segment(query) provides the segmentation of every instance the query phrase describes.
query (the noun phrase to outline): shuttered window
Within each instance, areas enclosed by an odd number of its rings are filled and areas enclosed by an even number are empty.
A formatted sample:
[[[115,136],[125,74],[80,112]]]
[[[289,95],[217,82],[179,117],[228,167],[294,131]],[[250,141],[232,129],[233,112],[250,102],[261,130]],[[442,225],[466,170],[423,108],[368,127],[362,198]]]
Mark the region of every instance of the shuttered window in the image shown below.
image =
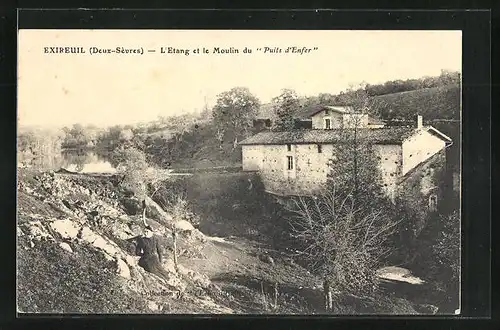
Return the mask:
[[[287,169],[289,170],[293,170],[294,166],[294,164],[293,157],[291,156],[287,156]]]
[[[331,120],[329,119],[325,119],[325,129],[331,129]]]

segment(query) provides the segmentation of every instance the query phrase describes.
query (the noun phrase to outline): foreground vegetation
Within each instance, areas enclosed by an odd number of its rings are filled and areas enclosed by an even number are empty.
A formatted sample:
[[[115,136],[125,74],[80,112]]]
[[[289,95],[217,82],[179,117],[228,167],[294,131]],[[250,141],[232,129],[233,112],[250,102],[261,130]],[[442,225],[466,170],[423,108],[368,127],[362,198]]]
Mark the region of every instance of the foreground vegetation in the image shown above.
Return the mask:
[[[195,229],[179,237],[179,273],[172,269],[172,244],[169,232],[170,225],[150,206],[147,211],[147,221],[155,230],[167,255],[164,265],[171,275],[168,283],[146,272],[134,262],[130,239],[142,232],[140,211],[132,206],[136,200],[115,184],[114,177],[106,177],[65,174],[38,174],[24,170],[20,173],[18,239],[18,309],[23,312],[106,313],[309,313],[324,313],[321,279],[296,262],[292,252],[273,248],[272,241],[275,237],[270,231],[261,233],[239,229],[240,236],[227,235],[224,239],[203,234]],[[372,294],[363,296],[337,292],[335,313],[380,313],[384,314],[425,312],[421,302],[414,303],[397,294],[391,288],[381,289]],[[242,216],[232,218],[233,226],[243,228],[258,228],[260,217],[270,217],[262,209],[251,218],[247,213],[246,222]],[[231,233],[231,228],[222,226],[213,218],[200,216],[200,228],[211,228],[222,236],[224,232]],[[212,206],[212,212],[228,216],[220,204]],[[229,195],[230,188],[221,186],[221,193]],[[188,210],[202,210],[187,203]],[[271,264],[263,255],[269,255],[273,260]],[[278,283],[276,295],[274,287]]]

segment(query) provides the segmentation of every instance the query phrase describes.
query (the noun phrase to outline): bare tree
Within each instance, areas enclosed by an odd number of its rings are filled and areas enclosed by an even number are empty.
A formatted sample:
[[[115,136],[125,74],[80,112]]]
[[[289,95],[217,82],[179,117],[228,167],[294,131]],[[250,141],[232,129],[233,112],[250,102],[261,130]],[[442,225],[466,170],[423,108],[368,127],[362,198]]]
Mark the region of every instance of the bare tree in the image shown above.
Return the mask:
[[[118,165],[119,170],[123,175],[122,186],[127,189],[131,190],[136,196],[141,203],[142,211],[142,219],[144,226],[147,226],[146,217],[146,210],[148,205],[155,206],[162,216],[164,224],[171,230],[173,239],[174,260],[176,271],[178,267],[177,260],[177,229],[175,225],[175,221],[166,221],[172,219],[179,220],[186,208],[185,201],[179,198],[176,204],[170,205],[171,209],[170,215],[166,213],[168,207],[161,202],[159,206],[152,198],[162,187],[161,183],[168,179],[169,175],[149,166],[143,152],[135,148],[129,148],[115,153],[114,160]],[[148,191],[148,184],[153,188],[153,192],[149,195]]]
[[[382,114],[382,110],[387,108],[388,104],[384,101],[370,95],[367,91],[367,85],[364,81],[358,85],[352,84],[350,86],[346,91],[341,93],[338,98],[340,103],[344,104],[348,106],[352,112],[357,113],[369,114],[375,117],[380,118]]]
[[[376,271],[380,261],[389,251],[385,243],[396,228],[397,222],[386,216],[380,211],[366,211],[356,208],[351,196],[341,197],[333,190],[325,191],[320,197],[294,197],[286,208],[292,215],[290,221],[292,237],[296,238],[304,246],[299,251],[298,255],[308,261],[310,271],[323,277],[324,284],[325,306],[328,311],[333,309],[332,290],[356,294],[373,292],[378,286]]]
[[[349,112],[344,115],[337,142],[333,146],[333,153],[330,162],[330,171],[328,174],[328,186],[335,185],[338,195],[346,196],[352,194],[355,204],[365,205],[367,208],[379,205],[383,198],[383,192],[382,187],[383,183],[376,154],[372,142],[369,138],[368,129],[366,123],[369,114],[378,106],[366,92],[363,88],[356,88],[352,87],[346,92],[341,95],[342,103],[346,104]]]

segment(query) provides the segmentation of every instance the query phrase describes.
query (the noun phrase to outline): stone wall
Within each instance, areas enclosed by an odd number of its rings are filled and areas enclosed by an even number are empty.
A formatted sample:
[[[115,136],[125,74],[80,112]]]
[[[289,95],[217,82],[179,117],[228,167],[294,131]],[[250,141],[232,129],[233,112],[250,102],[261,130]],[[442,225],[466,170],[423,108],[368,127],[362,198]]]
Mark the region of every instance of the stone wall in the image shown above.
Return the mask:
[[[312,121],[312,128],[315,129],[325,129],[325,124],[324,119],[328,117],[331,121],[331,128],[340,128],[342,125],[342,118],[343,118],[342,114],[335,112],[330,110],[328,115],[326,115],[324,110],[317,113],[313,116],[311,117]]]
[[[395,200],[396,194],[398,181],[401,175],[402,171],[402,149],[401,145],[374,145],[374,149],[376,157],[379,162],[379,169],[381,173],[382,178],[383,190],[391,200]]]
[[[243,171],[258,170],[261,175],[263,183],[268,191],[278,194],[293,194],[305,192],[307,193],[318,190],[326,182],[328,171],[328,162],[332,155],[333,151],[333,145],[322,145],[319,147],[315,144],[292,144],[289,151],[287,145],[275,145],[243,146],[242,150],[243,154]],[[292,157],[293,161],[293,165],[292,169],[288,169],[288,156]]]
[[[243,171],[259,171],[266,190],[278,194],[310,194],[321,190],[326,182],[329,171],[328,163],[333,154],[333,145],[323,144],[319,153],[318,144],[292,144],[289,151],[286,145],[273,145],[243,146]],[[395,194],[397,180],[401,173],[402,161],[402,155],[401,146],[395,145],[376,145],[375,150],[380,166],[385,191],[392,198]],[[293,160],[293,167],[290,171],[287,167],[287,156],[291,156]]]
[[[403,175],[441,150],[445,149],[445,142],[441,139],[424,130],[422,130],[403,142]]]
[[[439,211],[442,206],[441,202],[443,201],[444,193],[446,189],[444,177],[446,162],[445,150],[443,149],[435,154],[424,163],[421,164],[407,173],[402,177],[398,186],[398,196],[400,201],[406,204],[407,207],[415,212],[417,217],[417,222],[414,226],[414,233],[416,237],[426,224],[430,216],[435,212]],[[432,203],[431,198],[435,198],[436,204],[434,209]]]

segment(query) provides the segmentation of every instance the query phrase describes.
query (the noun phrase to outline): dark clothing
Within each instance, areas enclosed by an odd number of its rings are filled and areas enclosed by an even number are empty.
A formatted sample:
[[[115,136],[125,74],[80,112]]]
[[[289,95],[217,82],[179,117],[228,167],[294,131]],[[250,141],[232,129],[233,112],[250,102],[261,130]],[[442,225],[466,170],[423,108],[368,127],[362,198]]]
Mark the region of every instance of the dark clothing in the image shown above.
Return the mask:
[[[139,237],[138,242],[136,249],[136,254],[142,256],[137,264],[142,267],[147,271],[168,280],[169,276],[168,272],[165,270],[161,264],[161,252],[159,242],[154,236],[150,238],[146,237]]]

